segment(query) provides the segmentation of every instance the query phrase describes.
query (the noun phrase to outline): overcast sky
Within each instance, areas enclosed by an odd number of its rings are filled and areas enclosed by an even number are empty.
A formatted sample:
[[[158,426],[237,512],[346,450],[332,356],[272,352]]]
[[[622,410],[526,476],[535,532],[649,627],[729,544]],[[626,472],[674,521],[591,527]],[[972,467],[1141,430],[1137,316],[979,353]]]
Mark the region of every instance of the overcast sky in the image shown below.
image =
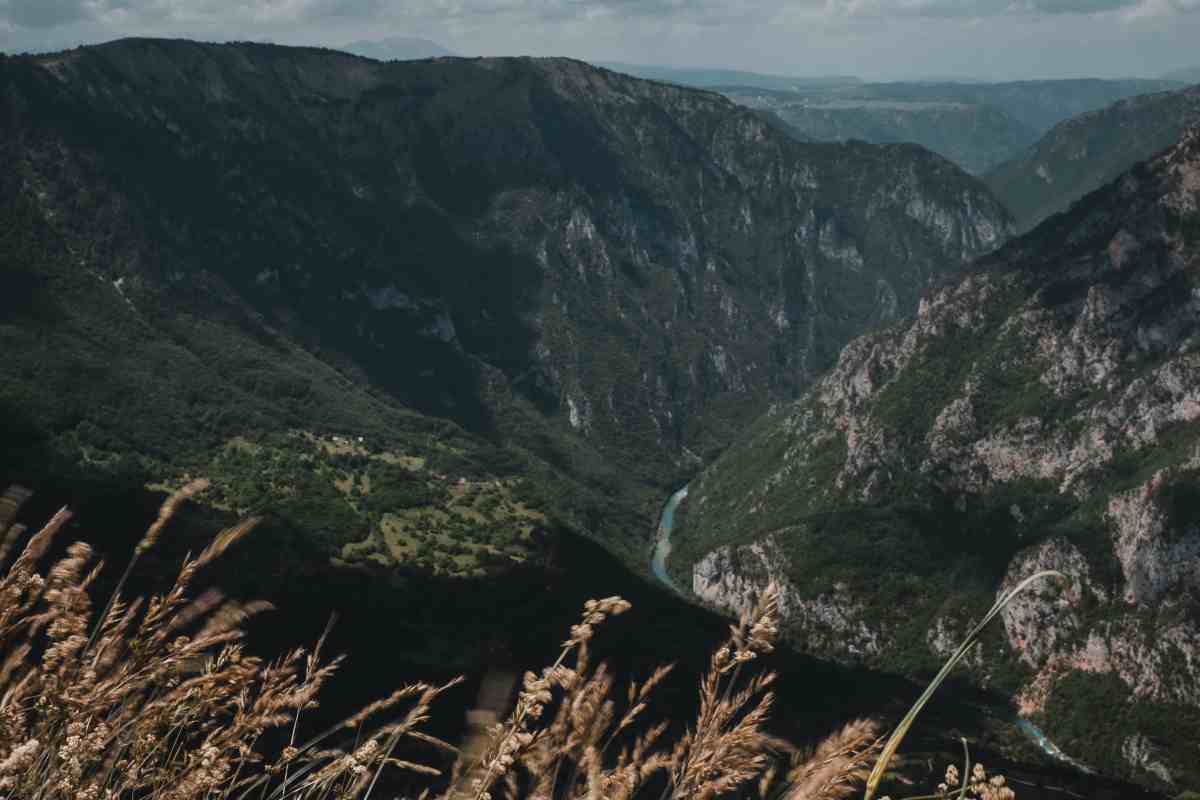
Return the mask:
[[[48,50],[131,35],[177,36],[209,40],[262,39],[287,44],[340,45],[352,40],[399,36],[423,36],[464,55],[565,55],[579,58],[677,66],[725,67],[795,75],[850,74],[874,80],[937,76],[993,79],[1094,76],[1153,76],[1175,68],[1200,65],[1200,0],[255,0],[0,0],[0,51]]]

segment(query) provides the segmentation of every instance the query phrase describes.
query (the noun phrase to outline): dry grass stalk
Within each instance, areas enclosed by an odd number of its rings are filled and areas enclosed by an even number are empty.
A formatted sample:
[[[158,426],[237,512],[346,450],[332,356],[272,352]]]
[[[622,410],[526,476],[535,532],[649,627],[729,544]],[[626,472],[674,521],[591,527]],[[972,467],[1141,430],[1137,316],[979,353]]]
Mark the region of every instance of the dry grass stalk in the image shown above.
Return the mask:
[[[525,797],[531,800],[584,799],[624,800],[638,796],[688,798],[731,796],[754,785],[787,747],[764,730],[773,699],[774,673],[743,675],[743,666],[773,649],[778,632],[778,592],[771,585],[751,612],[732,628],[730,638],[714,654],[700,685],[700,706],[696,723],[675,743],[664,741],[668,723],[647,724],[641,721],[652,693],[671,671],[670,665],[658,668],[641,684],[633,683],[623,692],[616,692],[616,682],[604,663],[591,665],[587,646],[597,625],[629,606],[618,598],[589,602],[558,660],[539,674],[526,673],[516,709],[507,724],[495,726],[488,749],[448,796],[487,799],[501,785],[504,797]],[[846,773],[830,777],[830,781],[844,787],[863,772],[863,747],[846,740],[837,751],[850,753]]]
[[[753,676],[739,688],[739,678],[744,664],[772,651],[778,634],[779,610],[778,588],[771,582],[750,612],[743,614],[739,623],[731,627],[731,638],[715,652],[700,687],[700,709],[696,723],[675,746],[671,754],[669,796],[677,800],[692,798],[703,800],[729,794],[744,785],[760,779],[772,763],[773,754],[784,746],[765,732],[765,723],[775,696],[770,688],[777,676],[770,672]]]
[[[609,617],[623,613],[629,609],[630,604],[618,596],[603,599],[587,601],[581,623],[573,627],[556,661],[539,675],[529,672],[525,673],[516,705],[507,723],[494,725],[483,756],[478,763],[465,765],[447,793],[448,798],[470,797],[476,800],[490,800],[492,786],[505,776],[515,763],[526,755],[535,739],[530,726],[542,717],[554,697],[552,687],[576,686],[581,668],[587,668],[587,642],[593,637],[595,628]],[[576,653],[576,670],[571,670],[562,665],[571,653]]]
[[[809,752],[794,754],[784,788],[775,796],[782,800],[832,800],[848,797],[865,781],[882,746],[878,723],[872,720],[861,719],[849,723],[840,730],[827,738]]]
[[[113,595],[103,613],[94,616],[88,588],[100,569],[89,546],[76,541],[43,573],[38,565],[70,515],[64,509],[28,540],[0,582],[0,797],[36,800],[118,798],[166,800],[245,796],[251,788],[264,798],[354,796],[385,767],[436,774],[435,769],[390,756],[399,739],[438,742],[421,731],[434,700],[446,687],[410,686],[367,711],[375,715],[409,699],[413,704],[404,714],[372,731],[359,731],[355,748],[318,750],[313,742],[269,756],[257,746],[266,731],[294,724],[297,714],[312,702],[338,666],[298,648],[269,663],[246,655],[240,643],[246,618],[269,607],[263,603],[232,603],[213,590],[188,599],[197,567],[219,555],[253,526],[245,523],[222,534],[198,559],[186,559],[170,590],[145,602]],[[152,546],[181,503],[203,487],[193,483],[169,499],[134,554]],[[329,734],[351,737],[342,724]],[[357,728],[366,717],[358,714],[349,721]]]
[[[64,509],[26,542],[0,582],[0,796],[8,800],[144,800],[369,798],[385,769],[403,770],[431,781],[425,797],[438,786],[439,770],[395,755],[403,739],[460,755],[454,774],[439,798],[489,800],[495,795],[532,800],[627,800],[638,797],[696,800],[756,794],[774,800],[829,800],[848,796],[880,748],[876,723],[861,720],[847,725],[809,752],[800,753],[766,732],[776,675],[747,668],[775,646],[779,620],[778,593],[772,584],[715,652],[701,681],[697,720],[674,742],[667,740],[668,723],[644,721],[654,691],[672,670],[665,665],[621,691],[605,663],[593,664],[588,646],[598,626],[630,608],[619,596],[588,601],[553,665],[522,675],[515,707],[505,716],[517,675],[497,669],[487,676],[461,752],[423,731],[435,701],[448,687],[421,683],[402,687],[305,742],[297,742],[302,716],[341,662],[320,657],[328,629],[311,652],[297,648],[268,663],[242,651],[243,625],[249,616],[270,609],[267,603],[235,603],[213,589],[192,596],[196,573],[254,529],[254,519],[225,530],[196,559],[186,558],[169,590],[144,601],[120,596],[129,568],[102,612],[94,615],[88,588],[101,568],[87,544],[75,543],[43,573],[38,566],[70,514]],[[199,481],[172,495],[135,551],[134,560],[159,538],[181,503],[204,488]],[[1012,800],[1003,779],[987,778],[981,767],[961,795],[983,800]],[[290,729],[288,743],[278,754],[263,751],[264,733]]]
[[[6,489],[0,496],[0,535],[4,534],[15,519],[22,506],[32,496],[32,492],[26,487],[14,485]]]

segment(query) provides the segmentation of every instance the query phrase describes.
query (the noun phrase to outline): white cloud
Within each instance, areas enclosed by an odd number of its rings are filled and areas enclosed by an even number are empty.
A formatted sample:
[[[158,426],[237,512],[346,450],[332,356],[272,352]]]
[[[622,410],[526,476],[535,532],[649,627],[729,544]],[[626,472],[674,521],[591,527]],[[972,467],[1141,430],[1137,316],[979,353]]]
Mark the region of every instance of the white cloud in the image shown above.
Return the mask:
[[[213,40],[268,39],[283,43],[335,45],[354,40],[399,35],[427,37],[463,54],[557,54],[596,59],[808,73],[829,72],[893,78],[937,73],[995,77],[1041,74],[1150,74],[1197,61],[1185,37],[1200,31],[1200,0],[251,0],[0,0],[0,47],[9,50],[50,49],[131,35],[186,36]]]
[[[1036,15],[1091,15],[1135,7],[1145,2],[1158,0],[826,0],[825,9],[833,15],[911,18],[962,18],[969,19],[1008,16],[1016,17]],[[1162,0],[1175,3],[1195,3],[1197,0]]]

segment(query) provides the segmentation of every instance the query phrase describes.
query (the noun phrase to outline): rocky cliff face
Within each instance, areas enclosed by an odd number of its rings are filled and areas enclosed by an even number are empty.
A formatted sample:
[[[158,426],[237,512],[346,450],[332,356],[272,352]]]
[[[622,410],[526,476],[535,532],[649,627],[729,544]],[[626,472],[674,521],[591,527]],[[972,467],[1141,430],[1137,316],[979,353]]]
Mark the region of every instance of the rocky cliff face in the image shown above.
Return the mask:
[[[1200,85],[1174,91],[1152,93],[1120,100],[1109,106],[1074,117],[1055,126],[1025,152],[994,168],[985,175],[985,180],[1014,214],[1022,231],[1030,229],[1050,215],[1066,209],[1073,202],[1115,178],[1136,163],[1150,157],[1176,141],[1188,127],[1200,121]]]
[[[642,81],[567,60],[455,59],[385,64],[325,50],[130,40],[48,56],[0,61],[3,196],[38,219],[58,245],[56,275],[79,286],[70,314],[124,315],[161,333],[167,320],[232,321],[234,340],[280,337],[282,352],[304,351],[380,397],[530,452],[609,498],[595,509],[631,501],[631,487],[661,486],[718,446],[771,397],[790,397],[828,366],[850,336],[912,310],[922,287],[1006,239],[1009,217],[983,186],[947,162],[914,146],[801,145],[719,95]],[[21,379],[26,390],[41,391],[60,378],[31,372]],[[109,430],[96,434],[108,452],[129,447]],[[256,397],[274,391],[248,379],[241,388]],[[52,431],[72,427],[65,418],[42,421]],[[195,347],[196,331],[171,335]],[[24,320],[31,342],[40,322]]]
[[[1021,713],[1037,716],[1065,750],[1098,767],[1178,786],[1194,781],[1200,677],[1200,412],[1200,129],[1192,129],[1174,146],[978,264],[971,274],[927,294],[913,319],[847,345],[834,369],[797,403],[777,406],[691,486],[686,529],[676,537],[677,570],[690,569],[696,593],[732,611],[752,587],[771,575],[787,582],[793,635],[803,646],[836,658],[918,667],[943,658],[996,596],[1035,570],[1056,569],[1071,577],[1069,585],[1044,587],[1013,602],[970,666],[977,681],[1013,693]]]

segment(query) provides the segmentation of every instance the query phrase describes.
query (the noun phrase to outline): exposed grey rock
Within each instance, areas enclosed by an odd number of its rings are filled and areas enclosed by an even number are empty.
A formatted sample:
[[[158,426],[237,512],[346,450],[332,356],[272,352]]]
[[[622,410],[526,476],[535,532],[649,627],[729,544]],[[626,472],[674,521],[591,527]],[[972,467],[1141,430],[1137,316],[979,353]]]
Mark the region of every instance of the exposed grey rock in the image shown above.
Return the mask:
[[[1200,270],[1200,131],[1192,131],[1168,152],[1122,177],[1084,204],[980,262],[970,275],[936,288],[920,301],[914,318],[848,343],[831,371],[797,402],[774,407],[745,442],[733,447],[691,485],[691,512],[675,552],[712,572],[704,553],[725,553],[723,541],[737,536],[736,556],[724,563],[720,587],[708,578],[702,587],[729,607],[753,590],[765,571],[744,569],[759,543],[771,540],[771,576],[786,576],[800,597],[868,598],[879,584],[912,588],[895,594],[897,608],[875,604],[865,620],[879,649],[866,651],[852,636],[813,638],[811,612],[793,602],[787,628],[798,645],[824,657],[847,658],[865,651],[879,665],[899,655],[914,659],[913,636],[931,656],[946,657],[968,629],[961,608],[985,609],[999,596],[1034,571],[1056,570],[1069,576],[1069,585],[1040,584],[1004,609],[1002,647],[968,660],[977,681],[988,683],[999,660],[1015,660],[1032,672],[1014,698],[1022,714],[1041,714],[1065,675],[1116,676],[1132,701],[1200,708],[1200,531],[1194,487],[1200,475],[1200,310],[1194,287]],[[1169,752],[1148,756],[1140,738],[1125,747],[1149,774],[1183,769]],[[858,605],[841,602],[839,624],[851,631]],[[873,557],[876,551],[913,556],[903,566]]]

